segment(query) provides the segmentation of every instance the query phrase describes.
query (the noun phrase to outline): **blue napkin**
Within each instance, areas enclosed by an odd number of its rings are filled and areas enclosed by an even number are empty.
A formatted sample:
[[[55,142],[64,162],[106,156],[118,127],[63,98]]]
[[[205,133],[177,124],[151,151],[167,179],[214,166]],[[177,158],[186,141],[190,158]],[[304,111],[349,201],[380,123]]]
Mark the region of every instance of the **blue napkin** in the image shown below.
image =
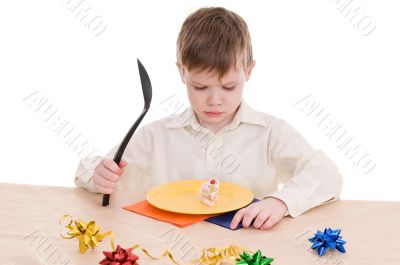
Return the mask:
[[[238,210],[233,211],[229,212],[216,216],[205,219],[204,221],[205,221],[221,226],[230,229],[230,224],[234,216]],[[240,222],[235,230],[242,228],[242,224]],[[252,202],[249,204],[259,201],[259,199],[254,198]]]

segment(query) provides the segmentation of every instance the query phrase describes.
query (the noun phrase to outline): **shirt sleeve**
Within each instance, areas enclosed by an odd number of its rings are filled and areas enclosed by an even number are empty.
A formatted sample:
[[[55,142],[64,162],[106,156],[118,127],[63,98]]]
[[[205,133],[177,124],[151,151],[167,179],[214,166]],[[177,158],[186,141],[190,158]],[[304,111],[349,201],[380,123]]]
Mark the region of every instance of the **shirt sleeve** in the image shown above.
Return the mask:
[[[273,122],[271,129],[267,148],[270,159],[276,170],[279,182],[284,184],[281,189],[267,196],[277,198],[285,202],[288,208],[288,212],[292,217],[296,217],[308,210],[314,207],[331,202],[339,198],[342,186],[342,178],[335,165],[323,152],[313,149],[298,132],[284,121],[278,119]]]
[[[147,172],[150,166],[150,156],[153,144],[148,126],[143,126],[134,133],[127,146],[121,159],[127,161],[128,164],[124,171],[124,174],[120,177],[125,177],[124,175],[128,172]],[[94,187],[93,178],[92,178],[96,167],[106,158],[113,159],[115,154],[119,148],[119,144],[113,148],[104,156],[89,156],[81,160],[78,166],[75,176],[75,185],[78,187],[82,187],[93,193],[98,193]]]

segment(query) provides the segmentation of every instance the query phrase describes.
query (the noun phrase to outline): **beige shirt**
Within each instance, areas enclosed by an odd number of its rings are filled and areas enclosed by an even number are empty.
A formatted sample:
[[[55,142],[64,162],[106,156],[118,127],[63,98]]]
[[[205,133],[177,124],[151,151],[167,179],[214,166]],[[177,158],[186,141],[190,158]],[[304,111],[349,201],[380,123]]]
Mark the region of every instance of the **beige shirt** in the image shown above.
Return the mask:
[[[155,121],[142,127],[134,134],[125,151],[123,157],[128,163],[118,185],[118,192],[127,192],[144,193],[155,186],[173,181],[184,179],[205,179],[214,178],[235,183],[251,190],[257,198],[275,197],[280,199],[286,203],[290,215],[295,217],[316,206],[338,199],[341,191],[342,183],[342,178],[334,164],[320,151],[314,150],[299,133],[285,122],[273,116],[254,110],[243,100],[232,122],[214,134],[205,127],[199,124],[193,111],[190,107],[181,113]],[[99,164],[102,158],[98,157],[89,157],[81,161],[77,170],[75,180],[76,185],[83,187],[92,192],[96,192],[93,185],[92,178],[95,166]],[[117,145],[105,157],[113,158],[118,146]]]

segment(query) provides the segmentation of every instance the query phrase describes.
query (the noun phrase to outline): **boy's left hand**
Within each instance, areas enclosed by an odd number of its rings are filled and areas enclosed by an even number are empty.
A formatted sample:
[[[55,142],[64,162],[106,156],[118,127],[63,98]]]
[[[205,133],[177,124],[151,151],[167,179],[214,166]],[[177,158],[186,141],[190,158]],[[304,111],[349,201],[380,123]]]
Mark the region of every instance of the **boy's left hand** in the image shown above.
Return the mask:
[[[282,201],[273,197],[269,197],[265,199],[254,203],[238,211],[235,215],[230,225],[230,229],[236,229],[237,225],[241,222],[244,228],[248,228],[254,219],[253,226],[254,228],[261,229],[265,230],[270,228],[280,221],[284,216],[287,210],[286,204]]]

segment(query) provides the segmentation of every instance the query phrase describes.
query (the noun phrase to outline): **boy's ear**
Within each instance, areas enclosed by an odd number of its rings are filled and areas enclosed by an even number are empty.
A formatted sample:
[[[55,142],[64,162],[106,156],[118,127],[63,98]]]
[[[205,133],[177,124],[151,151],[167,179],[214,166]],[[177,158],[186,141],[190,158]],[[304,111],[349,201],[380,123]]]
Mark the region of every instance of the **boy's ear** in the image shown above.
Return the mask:
[[[246,81],[248,81],[250,79],[252,72],[253,69],[256,63],[256,62],[257,61],[253,60],[250,67],[248,69],[246,73]]]
[[[176,65],[180,74],[181,80],[183,83],[184,84],[185,84],[184,75],[184,69],[180,64],[179,62],[176,62]]]

